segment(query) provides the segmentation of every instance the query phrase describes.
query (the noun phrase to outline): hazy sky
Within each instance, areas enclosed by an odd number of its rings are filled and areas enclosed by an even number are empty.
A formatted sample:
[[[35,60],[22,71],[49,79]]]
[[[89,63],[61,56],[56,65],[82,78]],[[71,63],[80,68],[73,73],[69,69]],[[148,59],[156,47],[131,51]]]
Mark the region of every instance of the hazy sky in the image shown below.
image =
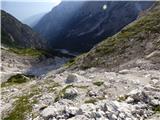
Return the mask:
[[[62,0],[2,0],[0,1],[4,1],[17,2],[47,2],[58,3]]]
[[[22,21],[32,16],[42,13],[48,12],[55,6],[60,3],[60,0],[2,0],[1,9],[2,9],[8,12],[14,16],[18,19]]]

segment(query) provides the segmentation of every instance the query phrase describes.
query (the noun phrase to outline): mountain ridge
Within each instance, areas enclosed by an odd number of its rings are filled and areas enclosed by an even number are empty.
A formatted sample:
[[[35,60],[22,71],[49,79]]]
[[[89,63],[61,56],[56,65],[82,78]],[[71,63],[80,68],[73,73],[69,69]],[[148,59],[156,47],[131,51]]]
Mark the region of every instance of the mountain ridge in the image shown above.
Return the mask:
[[[154,3],[152,2],[131,2],[133,1],[127,2],[123,1],[119,2],[107,1],[97,1],[93,2],[63,2],[54,8],[46,15],[40,21],[34,28],[37,32],[41,33],[48,41],[53,48],[62,49],[66,49],[73,52],[85,52],[89,50],[96,44],[105,38],[110,36],[114,34],[123,28],[123,27],[131,22],[137,18],[139,13],[144,10],[148,8]],[[107,9],[103,9],[103,5],[107,5]]]
[[[87,53],[76,58],[75,61],[71,61],[71,63],[74,62],[78,66],[83,69],[86,69],[92,67],[103,67],[109,70],[115,69],[113,68],[119,69],[121,65],[137,58],[147,58],[147,55],[156,53],[159,57],[158,53],[160,47],[159,36],[160,36],[159,29],[160,17],[158,17],[160,13],[160,4],[156,3],[151,9],[137,20],[130,24],[124,28],[118,33],[95,46],[92,50]],[[159,62],[157,57],[157,63]],[[94,59],[96,60],[91,60]]]
[[[20,47],[29,48],[46,49],[46,45],[47,45],[46,41],[37,33],[34,31],[28,26],[24,24],[23,24],[18,20],[8,13],[2,10],[1,11],[1,15],[2,19],[1,23],[2,27],[2,35],[3,33],[2,40],[2,45],[3,43],[7,44],[7,40],[8,38],[8,42],[13,42],[11,43],[15,44]],[[5,37],[7,38],[4,38]]]

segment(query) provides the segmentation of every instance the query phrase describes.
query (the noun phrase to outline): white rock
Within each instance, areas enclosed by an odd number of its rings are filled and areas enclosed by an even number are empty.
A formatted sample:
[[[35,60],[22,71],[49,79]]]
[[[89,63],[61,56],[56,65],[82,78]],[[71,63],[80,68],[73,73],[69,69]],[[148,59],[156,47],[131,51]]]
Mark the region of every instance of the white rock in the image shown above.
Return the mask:
[[[41,114],[44,119],[48,119],[53,117],[56,116],[58,111],[57,110],[54,106],[48,106],[48,107],[44,109],[41,113]]]
[[[157,79],[152,79],[152,83],[155,85],[159,83],[159,80]]]
[[[144,99],[145,97],[144,98],[145,94],[142,90],[136,89],[132,91],[128,94],[128,95],[132,98],[137,101],[141,101],[142,99],[142,101],[146,99]]]
[[[120,74],[128,74],[129,72],[129,70],[125,69],[118,72]]]
[[[66,107],[65,110],[67,114],[76,115],[78,113],[79,109],[80,108],[74,107]]]
[[[121,112],[119,115],[120,118],[124,119],[126,115],[125,114]]]
[[[127,103],[131,103],[134,102],[134,99],[130,97],[129,96],[126,100]]]
[[[128,117],[124,120],[134,120],[132,118],[128,118]]]
[[[113,120],[117,120],[117,116],[114,114],[112,114],[112,118]]]
[[[151,104],[154,106],[160,105],[160,101],[157,99],[153,99],[152,101],[151,99]]]

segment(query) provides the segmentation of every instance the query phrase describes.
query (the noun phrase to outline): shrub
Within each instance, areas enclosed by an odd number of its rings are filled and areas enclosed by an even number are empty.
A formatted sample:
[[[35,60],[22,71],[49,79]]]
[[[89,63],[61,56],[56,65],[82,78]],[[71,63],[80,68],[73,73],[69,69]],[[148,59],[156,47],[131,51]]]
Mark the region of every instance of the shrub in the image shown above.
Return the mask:
[[[104,84],[105,83],[101,81],[97,81],[92,83],[95,84],[93,85],[100,86]]]

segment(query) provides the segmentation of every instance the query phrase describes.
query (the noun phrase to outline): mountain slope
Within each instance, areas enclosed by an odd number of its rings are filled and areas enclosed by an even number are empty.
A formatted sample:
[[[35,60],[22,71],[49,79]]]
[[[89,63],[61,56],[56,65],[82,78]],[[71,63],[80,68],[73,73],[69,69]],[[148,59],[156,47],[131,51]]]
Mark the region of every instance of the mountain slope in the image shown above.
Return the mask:
[[[1,13],[1,15],[2,19],[1,17],[2,22],[1,20],[2,26],[2,45],[16,45],[23,48],[23,47],[26,48],[32,48],[45,49],[46,45],[46,41],[38,34],[31,29],[31,28],[24,24],[23,24],[15,18],[9,14],[2,10]]]
[[[2,96],[1,102],[2,120],[48,120],[53,119],[57,120],[61,119],[68,120],[142,120],[159,120],[160,118],[160,60],[158,56],[160,55],[159,51],[160,47],[160,35],[159,31],[160,27],[159,22],[160,24],[160,3],[149,10],[144,12],[139,19],[122,30],[121,32],[99,44],[88,53],[80,56],[70,63],[75,67],[86,68],[91,68],[86,70],[74,69],[70,70],[65,67],[61,67],[60,69],[55,69],[51,68],[51,72],[47,71],[40,77],[29,76],[25,74],[18,74],[12,76],[1,84],[2,88],[1,90]],[[9,73],[9,69],[13,69],[17,67],[22,71],[23,66],[19,63],[24,59],[13,54],[3,53],[7,63],[3,62],[2,67],[7,66],[10,68],[2,71]],[[128,67],[122,70],[114,71],[111,72],[107,70],[120,64],[126,63],[138,58],[138,66]],[[42,66],[43,64],[47,70],[57,63],[46,64],[51,62],[53,60],[49,59],[44,61],[41,65],[36,66],[35,72],[40,73],[44,70]],[[27,61],[25,59],[24,64],[28,67]],[[28,70],[34,70],[32,67]],[[57,60],[59,64],[60,59]],[[12,65],[16,63],[18,65]]]
[[[76,66],[84,69],[92,67],[101,67],[105,68],[109,70],[120,69],[123,65],[130,61],[138,59],[150,59],[152,63],[158,64],[157,65],[157,70],[160,66],[159,64],[160,62],[160,3],[156,3],[156,5],[148,12],[144,13],[144,16],[142,16],[136,21],[132,23],[120,31],[120,32],[113,36],[105,40],[96,46],[89,52],[77,58],[73,61],[71,61],[70,65],[75,64],[76,64]]]
[[[69,50],[73,52],[85,52],[92,48],[92,47],[103,39],[116,33],[126,25],[135,20],[140,12],[150,7],[153,3],[154,2],[128,2],[120,1],[122,2],[104,1],[100,1],[80,2],[70,2],[66,1],[68,2],[63,2],[46,15],[40,21],[34,28],[37,32],[41,33],[50,43],[53,48],[60,48]]]
[[[46,13],[46,12],[38,14],[37,14],[30,17],[22,21],[24,21],[24,23],[25,23],[31,27],[34,27],[41,19]]]

